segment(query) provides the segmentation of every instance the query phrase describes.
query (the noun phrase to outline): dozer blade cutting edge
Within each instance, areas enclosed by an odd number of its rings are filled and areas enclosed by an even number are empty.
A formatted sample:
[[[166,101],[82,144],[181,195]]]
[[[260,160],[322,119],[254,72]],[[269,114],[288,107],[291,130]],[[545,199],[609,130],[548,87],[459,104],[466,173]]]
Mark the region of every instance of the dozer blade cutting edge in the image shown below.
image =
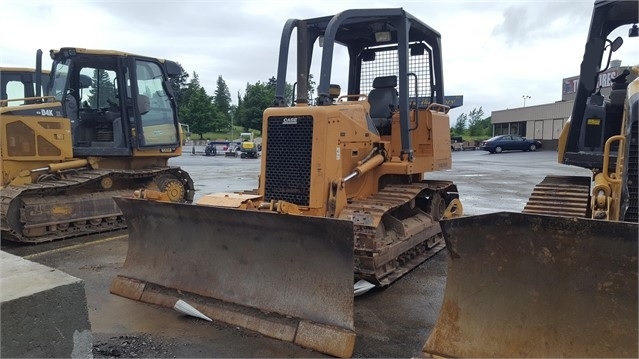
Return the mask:
[[[143,302],[172,307],[178,299],[184,299],[209,318],[259,332],[265,335],[336,356],[347,357],[352,354],[355,338],[353,323],[353,226],[351,221],[194,205],[150,201],[115,197],[116,201],[126,218],[129,235],[128,253],[121,274],[114,279],[111,288],[112,293]]]
[[[638,227],[636,223],[613,222],[513,213],[497,213],[488,215],[460,218],[441,222],[449,255],[446,291],[438,320],[423,349],[425,354],[449,357],[638,357],[638,286],[637,259]]]

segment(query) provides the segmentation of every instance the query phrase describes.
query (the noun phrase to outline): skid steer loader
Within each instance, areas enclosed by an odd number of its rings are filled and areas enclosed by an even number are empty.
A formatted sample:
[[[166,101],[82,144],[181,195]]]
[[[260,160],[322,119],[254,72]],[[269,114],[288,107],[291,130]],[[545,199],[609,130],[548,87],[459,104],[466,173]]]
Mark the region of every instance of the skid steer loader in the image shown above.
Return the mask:
[[[137,198],[116,198],[129,226],[129,249],[122,272],[112,283],[111,292],[129,298],[171,307],[179,299],[190,301],[207,316],[335,356],[351,356],[354,344],[353,310],[355,281],[363,279],[383,288],[443,248],[439,218],[463,214],[456,187],[452,182],[424,180],[424,173],[451,168],[448,107],[441,104],[444,100],[440,34],[401,9],[362,9],[344,11],[336,15],[305,20],[291,19],[284,26],[279,53],[275,105],[263,113],[262,171],[258,189],[251,193],[224,193],[205,196],[194,205],[153,201],[157,196],[151,191],[140,191]],[[292,107],[285,95],[289,43],[295,29],[297,37],[297,97]],[[345,49],[349,60],[341,64],[348,74],[347,94],[340,96],[341,87],[330,83],[335,51]],[[321,44],[318,98],[311,102],[306,96],[314,46]]]
[[[49,77],[37,78],[41,71],[41,50],[36,60],[36,97],[25,99],[8,99],[0,109],[1,144],[0,199],[0,223],[2,238],[22,242],[36,243],[126,227],[124,217],[111,197],[128,194],[139,188],[147,188],[162,192],[172,201],[192,201],[194,189],[190,176],[180,168],[168,166],[168,159],[181,154],[180,128],[169,78],[182,72],[175,62],[119,52],[76,48],[64,48],[50,52],[53,63]],[[40,89],[43,82],[49,82],[45,97],[40,96]]]
[[[449,257],[446,290],[439,318],[423,349],[425,354],[452,357],[633,357],[639,356],[638,309],[638,200],[638,150],[639,78],[629,83],[627,70],[617,75],[608,99],[601,95],[596,86],[598,74],[607,69],[613,52],[622,45],[622,38],[608,38],[615,29],[629,27],[629,38],[638,36],[639,9],[637,1],[596,1],[593,12],[570,122],[565,127],[559,142],[559,163],[592,169],[592,178],[547,176],[534,190],[522,213],[501,213],[442,221]]]

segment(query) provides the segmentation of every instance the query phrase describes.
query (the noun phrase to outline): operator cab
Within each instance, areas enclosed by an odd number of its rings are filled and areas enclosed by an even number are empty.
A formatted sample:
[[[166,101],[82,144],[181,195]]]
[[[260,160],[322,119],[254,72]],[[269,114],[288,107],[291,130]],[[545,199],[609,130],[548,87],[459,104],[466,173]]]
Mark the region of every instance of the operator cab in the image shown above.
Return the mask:
[[[11,106],[35,103],[33,98],[37,96],[38,92],[36,86],[36,74],[34,69],[24,68],[18,68],[0,67],[0,86],[1,96],[0,100],[12,100],[0,103],[0,106]],[[42,82],[40,94],[45,91],[48,85],[48,71],[42,71],[41,81]],[[30,97],[32,100],[25,100]],[[25,99],[23,100],[14,100],[15,99]]]
[[[367,96],[370,107],[366,126],[369,131],[378,134],[388,141],[394,136],[398,142],[398,155],[413,160],[414,150],[412,135],[418,125],[416,121],[418,110],[427,110],[424,104],[444,104],[443,78],[440,34],[402,9],[360,9],[344,11],[338,15],[303,20],[291,19],[287,22],[282,33],[277,77],[275,106],[284,107],[291,103],[324,106],[342,105],[358,101]],[[293,101],[285,100],[287,86],[288,54],[291,35],[297,29],[297,90]],[[341,65],[340,72],[348,75],[347,93],[336,101],[331,89],[331,74]],[[309,91],[310,68],[315,65],[319,65],[318,97],[309,101]],[[322,47],[320,56],[313,56],[315,43]],[[347,61],[334,61],[336,55],[347,54]],[[438,109],[447,112],[448,108],[440,105]],[[399,119],[394,125],[393,116]],[[313,64],[313,59],[321,62]]]
[[[623,120],[624,105],[628,84],[637,76],[628,71],[620,68],[610,80],[610,90],[602,89],[601,76],[613,69],[619,67],[611,57],[614,52],[619,59],[633,54],[631,49],[636,47],[636,39],[639,35],[638,25],[637,2],[629,1],[610,2],[597,1],[594,8],[592,22],[582,62],[578,85],[576,92],[569,130],[566,141],[565,152],[561,161],[565,164],[601,170],[604,162],[604,149],[606,141],[613,136],[620,134]],[[610,167],[615,165],[619,143],[615,141],[610,147]],[[624,45],[625,39],[631,45]],[[632,127],[629,122],[628,128]]]
[[[134,149],[173,148],[179,147],[179,133],[176,109],[166,71],[167,63],[177,67],[174,63],[117,52],[88,50],[71,48],[64,48],[59,51],[50,51],[53,62],[49,94],[61,102],[64,115],[71,120],[74,154],[78,156],[121,156],[132,155]]]

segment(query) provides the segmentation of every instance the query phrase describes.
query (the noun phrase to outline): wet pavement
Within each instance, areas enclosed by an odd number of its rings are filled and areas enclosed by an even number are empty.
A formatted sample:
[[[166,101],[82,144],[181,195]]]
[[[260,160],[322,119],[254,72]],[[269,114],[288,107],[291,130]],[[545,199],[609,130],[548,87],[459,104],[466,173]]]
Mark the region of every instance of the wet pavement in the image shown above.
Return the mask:
[[[84,279],[97,357],[127,356],[148,357],[323,357],[321,354],[224,324],[191,318],[170,310],[122,298],[109,293],[110,283],[123,264],[127,249],[126,231],[121,231],[34,246],[15,246],[3,242],[2,249]],[[447,251],[442,251],[384,290],[375,290],[355,299],[355,327],[357,338],[354,357],[413,357],[418,355],[438,315],[446,281]],[[513,152],[492,155],[482,151],[453,152],[453,166],[451,170],[428,174],[427,179],[452,180],[457,184],[466,216],[501,211],[521,211],[533,187],[547,175],[590,175],[586,170],[556,164],[556,151],[542,151],[533,153]],[[170,161],[170,165],[179,166],[190,173],[196,185],[196,199],[207,193],[248,190],[257,187],[261,160],[218,156],[210,157],[188,153]],[[128,351],[123,348],[137,344],[137,350]]]

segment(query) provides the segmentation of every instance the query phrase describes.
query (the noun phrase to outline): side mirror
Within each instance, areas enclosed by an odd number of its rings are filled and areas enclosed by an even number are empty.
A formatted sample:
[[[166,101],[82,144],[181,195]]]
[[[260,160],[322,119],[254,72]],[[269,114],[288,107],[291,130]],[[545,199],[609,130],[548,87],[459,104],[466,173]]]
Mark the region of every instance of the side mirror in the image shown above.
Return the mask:
[[[410,54],[411,56],[424,55],[425,51],[425,45],[422,43],[415,43],[410,45]]]
[[[91,87],[92,85],[92,79],[88,75],[80,74],[79,83],[80,81],[80,87],[81,89],[85,89]]]
[[[171,78],[179,76],[182,74],[182,69],[180,65],[173,61],[167,60],[165,60],[165,65],[164,63],[167,73],[168,77]]]
[[[140,115],[144,115],[150,111],[150,98],[144,95],[138,95],[137,98],[137,105]]]
[[[366,50],[361,53],[362,60],[363,62],[367,62],[374,61],[375,59],[375,52],[370,50]]]
[[[611,47],[611,51],[614,52],[618,50],[622,45],[623,43],[623,39],[620,37],[618,37],[612,42]]]

